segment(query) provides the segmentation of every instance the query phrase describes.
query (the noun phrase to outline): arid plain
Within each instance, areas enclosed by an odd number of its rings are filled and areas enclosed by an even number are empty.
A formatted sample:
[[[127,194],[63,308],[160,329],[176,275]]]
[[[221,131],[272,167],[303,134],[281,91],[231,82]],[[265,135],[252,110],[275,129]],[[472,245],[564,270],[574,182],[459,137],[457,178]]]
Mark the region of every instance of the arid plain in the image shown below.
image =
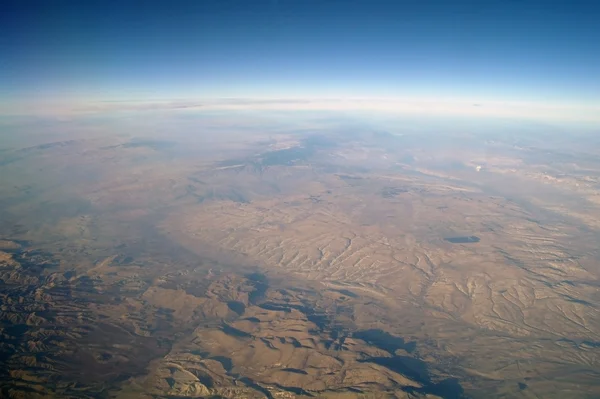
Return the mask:
[[[322,397],[326,398],[441,397],[590,398],[600,396],[600,147],[594,136],[571,136],[539,127],[522,132],[510,126],[480,132],[474,127],[445,131],[441,126],[420,133],[398,124],[392,129],[346,119],[286,117],[272,120],[255,116],[201,115],[174,112],[146,119],[77,120],[38,125],[6,125],[16,133],[4,141],[0,155],[0,293],[0,392],[7,397],[86,397],[127,398],[236,397],[261,398]]]

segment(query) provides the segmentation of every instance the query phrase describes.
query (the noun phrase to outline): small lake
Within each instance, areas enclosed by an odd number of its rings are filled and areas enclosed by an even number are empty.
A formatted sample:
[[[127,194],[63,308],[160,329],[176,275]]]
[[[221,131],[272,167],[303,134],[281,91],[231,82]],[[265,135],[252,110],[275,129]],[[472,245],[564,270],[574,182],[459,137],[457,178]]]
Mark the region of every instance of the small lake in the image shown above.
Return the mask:
[[[479,242],[480,238],[476,236],[458,236],[456,237],[450,237],[444,238],[444,240],[454,244],[475,243]]]

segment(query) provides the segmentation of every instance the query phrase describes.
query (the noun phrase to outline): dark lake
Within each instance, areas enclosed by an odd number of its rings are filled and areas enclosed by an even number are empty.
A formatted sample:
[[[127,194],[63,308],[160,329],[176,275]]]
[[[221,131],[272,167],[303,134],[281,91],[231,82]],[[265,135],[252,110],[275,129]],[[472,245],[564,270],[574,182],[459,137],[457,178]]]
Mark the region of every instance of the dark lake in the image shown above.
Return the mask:
[[[476,236],[458,236],[456,237],[450,237],[444,238],[444,240],[454,244],[475,243],[479,242],[480,238]]]

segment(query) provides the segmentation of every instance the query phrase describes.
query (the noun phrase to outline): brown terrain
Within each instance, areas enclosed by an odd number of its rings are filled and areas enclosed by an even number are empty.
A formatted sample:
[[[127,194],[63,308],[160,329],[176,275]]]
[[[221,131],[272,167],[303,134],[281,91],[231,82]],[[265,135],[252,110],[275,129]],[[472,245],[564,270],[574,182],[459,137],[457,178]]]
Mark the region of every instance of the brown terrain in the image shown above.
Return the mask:
[[[182,133],[196,122],[187,120],[165,130],[126,121],[78,135],[75,121],[10,141],[0,153],[0,397],[162,398],[204,397],[225,398],[464,398],[591,398],[600,396],[600,146],[589,137],[563,139],[554,135],[396,134],[370,129],[247,120],[242,122],[216,117],[201,120],[202,132]]]

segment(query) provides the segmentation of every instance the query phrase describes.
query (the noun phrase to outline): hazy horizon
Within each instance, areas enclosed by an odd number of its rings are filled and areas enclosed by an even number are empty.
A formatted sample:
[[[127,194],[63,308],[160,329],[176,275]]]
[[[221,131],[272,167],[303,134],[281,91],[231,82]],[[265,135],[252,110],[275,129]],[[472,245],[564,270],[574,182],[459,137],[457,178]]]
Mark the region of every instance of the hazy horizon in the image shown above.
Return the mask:
[[[367,98],[366,108],[396,112],[396,108],[383,105],[381,100],[403,103],[397,107],[399,112],[415,110],[405,104],[443,103],[431,106],[430,113],[484,114],[593,123],[600,123],[600,54],[595,46],[600,40],[600,7],[586,1],[460,1],[454,2],[332,1],[231,1],[126,2],[72,1],[5,1],[0,22],[0,43],[3,59],[0,75],[0,112],[5,115],[32,113],[70,112],[107,101],[162,102],[177,100],[202,101],[230,98],[259,100],[300,99],[316,102],[328,99],[347,101]]]

